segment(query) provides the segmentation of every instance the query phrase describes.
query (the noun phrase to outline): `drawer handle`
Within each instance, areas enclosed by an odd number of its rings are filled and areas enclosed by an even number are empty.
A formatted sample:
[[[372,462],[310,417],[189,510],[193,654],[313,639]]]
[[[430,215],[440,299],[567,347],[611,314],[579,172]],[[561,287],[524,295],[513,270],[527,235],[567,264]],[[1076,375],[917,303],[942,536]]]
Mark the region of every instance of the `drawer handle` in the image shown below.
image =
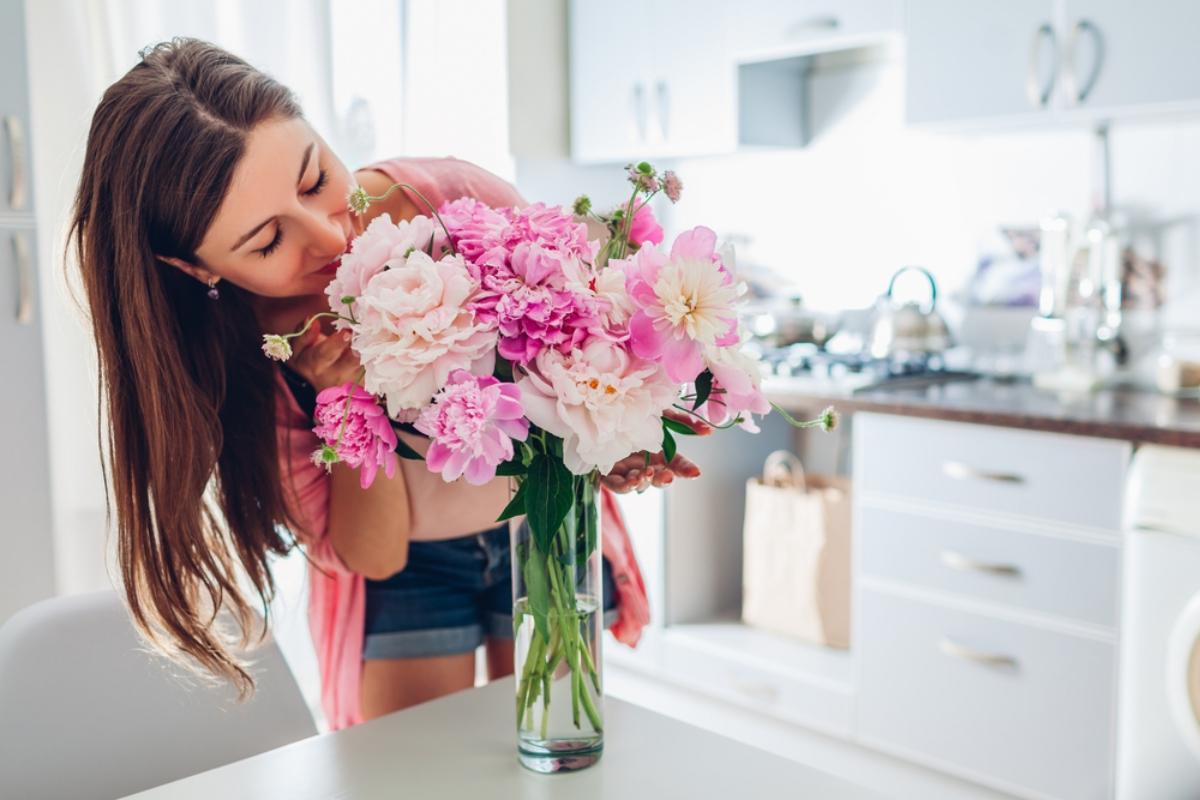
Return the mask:
[[[13,211],[22,211],[26,209],[28,196],[27,185],[27,169],[25,140],[21,120],[14,116],[7,116],[4,120],[9,145],[11,164],[11,184],[9,192],[9,208]]]
[[[940,558],[942,563],[952,569],[965,572],[976,572],[1011,578],[1019,578],[1021,574],[1020,568],[1015,565],[1009,564],[983,562],[952,550],[942,550]]]
[[[23,325],[31,325],[34,317],[34,281],[33,268],[29,245],[22,232],[13,232],[12,239],[12,246],[17,273],[18,287],[18,300],[15,317],[17,323]]]
[[[995,668],[1009,670],[1017,670],[1018,662],[1016,658],[1007,655],[977,650],[958,643],[948,638],[943,638],[939,644],[939,648],[943,654],[955,658]]]
[[[1020,484],[1025,482],[1024,477],[1018,474],[987,471],[975,468],[961,462],[952,461],[943,463],[943,473],[954,480],[978,480],[1014,484]]]

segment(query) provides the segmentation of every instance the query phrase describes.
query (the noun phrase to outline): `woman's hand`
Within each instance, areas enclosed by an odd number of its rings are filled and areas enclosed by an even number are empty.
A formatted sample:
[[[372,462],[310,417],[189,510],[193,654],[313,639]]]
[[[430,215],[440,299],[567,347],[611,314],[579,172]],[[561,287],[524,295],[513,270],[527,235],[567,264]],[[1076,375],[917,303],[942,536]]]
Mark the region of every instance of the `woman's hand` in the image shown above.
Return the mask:
[[[650,457],[648,465],[644,454],[633,454],[618,462],[610,472],[602,479],[605,486],[614,492],[623,493],[636,490],[640,493],[650,486],[661,487],[671,484],[676,477],[693,478],[700,476],[700,469],[687,458],[678,454],[667,464],[664,453],[658,452]],[[668,409],[664,416],[688,426],[698,435],[710,435],[713,431],[712,427],[685,413]]]
[[[350,347],[350,332],[337,330],[328,335],[322,331],[319,323],[314,323],[307,332],[291,341],[293,354],[286,364],[319,392],[324,389],[357,380],[361,367],[358,357]]]

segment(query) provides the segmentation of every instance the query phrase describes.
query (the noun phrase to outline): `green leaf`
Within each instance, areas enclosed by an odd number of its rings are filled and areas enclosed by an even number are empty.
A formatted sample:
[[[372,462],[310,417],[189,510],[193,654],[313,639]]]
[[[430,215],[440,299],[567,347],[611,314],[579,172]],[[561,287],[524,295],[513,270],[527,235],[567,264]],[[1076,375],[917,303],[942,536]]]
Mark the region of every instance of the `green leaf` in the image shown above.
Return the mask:
[[[675,433],[683,435],[696,435],[694,430],[689,426],[672,418],[664,417],[661,422],[665,428]]]
[[[526,502],[526,513],[533,538],[539,550],[545,553],[550,552],[550,545],[564,519],[573,507],[573,491],[572,476],[558,459],[538,453],[529,466],[529,472],[523,484],[528,486]]]
[[[665,462],[670,464],[674,457],[677,449],[675,440],[670,431],[664,427],[663,434],[663,442],[662,446]]]
[[[519,453],[514,459],[502,463],[497,466],[496,475],[499,476],[509,477],[524,476],[527,471],[525,466],[521,461]]]
[[[549,579],[547,571],[550,567],[543,554],[535,550],[524,563],[523,569],[529,607],[534,618],[535,626],[545,641],[549,641],[550,635],[548,616],[550,605]]]
[[[526,481],[521,481],[516,492],[495,522],[499,523],[525,513]]]
[[[711,393],[713,382],[713,375],[710,371],[706,369],[695,379],[696,398],[693,404],[693,410],[697,409],[706,402]]]

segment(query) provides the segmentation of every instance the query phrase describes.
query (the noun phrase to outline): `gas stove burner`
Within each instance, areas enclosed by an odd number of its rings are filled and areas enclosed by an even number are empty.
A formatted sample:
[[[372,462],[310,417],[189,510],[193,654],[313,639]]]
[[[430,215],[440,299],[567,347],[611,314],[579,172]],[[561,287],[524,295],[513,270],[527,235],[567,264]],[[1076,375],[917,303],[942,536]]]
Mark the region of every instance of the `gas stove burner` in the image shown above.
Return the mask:
[[[776,376],[796,378],[825,389],[854,393],[860,393],[882,388],[914,388],[954,381],[974,379],[978,374],[949,368],[941,354],[916,354],[909,356],[878,359],[859,354],[836,354],[821,350],[813,345],[795,345],[763,351],[762,358]]]

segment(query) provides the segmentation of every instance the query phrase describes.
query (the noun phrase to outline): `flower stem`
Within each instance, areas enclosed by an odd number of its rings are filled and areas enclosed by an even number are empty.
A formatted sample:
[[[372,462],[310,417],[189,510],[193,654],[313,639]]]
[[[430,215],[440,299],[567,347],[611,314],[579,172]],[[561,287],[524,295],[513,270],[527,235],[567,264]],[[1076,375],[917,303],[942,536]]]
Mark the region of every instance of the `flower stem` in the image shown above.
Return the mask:
[[[368,197],[372,201],[381,201],[385,199],[397,188],[404,188],[410,191],[418,197],[425,205],[444,231],[453,253],[457,256],[458,252],[455,243],[447,227],[434,206],[417,188],[407,183],[393,183],[383,195],[376,197]]]

